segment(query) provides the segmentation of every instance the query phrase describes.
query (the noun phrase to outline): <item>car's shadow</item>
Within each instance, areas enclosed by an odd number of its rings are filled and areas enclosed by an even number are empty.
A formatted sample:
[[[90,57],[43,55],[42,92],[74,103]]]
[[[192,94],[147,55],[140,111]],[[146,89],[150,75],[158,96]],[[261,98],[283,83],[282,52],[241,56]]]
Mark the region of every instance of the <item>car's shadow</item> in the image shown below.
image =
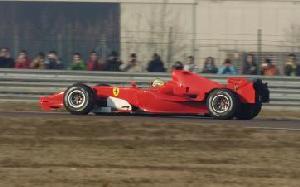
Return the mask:
[[[177,115],[179,114],[160,114],[142,113],[95,113],[91,115],[98,116],[126,116],[146,117],[152,117],[169,118],[181,118],[198,119],[214,119],[211,117],[203,115],[199,115],[183,114]]]

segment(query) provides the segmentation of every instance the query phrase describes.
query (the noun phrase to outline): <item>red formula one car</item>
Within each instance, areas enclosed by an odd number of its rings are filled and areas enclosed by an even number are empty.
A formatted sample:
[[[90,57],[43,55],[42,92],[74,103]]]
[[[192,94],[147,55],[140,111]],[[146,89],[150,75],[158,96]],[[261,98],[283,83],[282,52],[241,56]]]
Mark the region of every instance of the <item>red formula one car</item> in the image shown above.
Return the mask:
[[[259,79],[252,81],[245,78],[228,78],[228,83],[225,85],[208,79],[191,72],[180,70],[174,70],[172,73],[172,80],[165,83],[158,81],[154,81],[153,85],[148,88],[139,88],[134,83],[130,86],[126,87],[118,87],[106,85],[102,85],[91,87],[84,84],[78,83],[71,86],[64,92],[57,93],[53,95],[40,98],[40,105],[45,110],[57,109],[64,107],[72,114],[79,115],[85,115],[91,112],[98,113],[129,113],[136,114],[140,113],[155,114],[193,115],[208,115],[216,119],[231,119],[235,118],[248,120],[253,118],[258,115],[262,107],[262,103],[269,102],[269,93],[268,86]]]

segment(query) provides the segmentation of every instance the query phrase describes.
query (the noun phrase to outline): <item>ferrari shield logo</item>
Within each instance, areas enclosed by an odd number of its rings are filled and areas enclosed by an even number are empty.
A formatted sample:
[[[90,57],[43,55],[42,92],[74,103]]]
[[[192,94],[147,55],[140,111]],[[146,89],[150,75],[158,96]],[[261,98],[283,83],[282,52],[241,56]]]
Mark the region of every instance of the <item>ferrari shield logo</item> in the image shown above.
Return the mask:
[[[117,97],[118,96],[120,91],[118,87],[114,87],[113,90],[113,95]]]

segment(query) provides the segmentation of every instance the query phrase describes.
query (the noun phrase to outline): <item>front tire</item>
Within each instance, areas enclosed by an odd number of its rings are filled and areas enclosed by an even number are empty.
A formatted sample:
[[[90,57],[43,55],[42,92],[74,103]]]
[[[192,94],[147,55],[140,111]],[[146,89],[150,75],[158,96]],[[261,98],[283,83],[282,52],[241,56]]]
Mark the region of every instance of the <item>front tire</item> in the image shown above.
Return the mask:
[[[93,110],[95,103],[95,95],[93,89],[84,84],[78,83],[71,86],[65,91],[64,96],[64,105],[67,111],[74,115],[86,115],[92,110]]]
[[[207,98],[207,105],[209,112],[210,116],[216,119],[225,120],[232,119],[234,116],[238,107],[239,103],[235,93],[227,89],[216,89],[209,94]]]

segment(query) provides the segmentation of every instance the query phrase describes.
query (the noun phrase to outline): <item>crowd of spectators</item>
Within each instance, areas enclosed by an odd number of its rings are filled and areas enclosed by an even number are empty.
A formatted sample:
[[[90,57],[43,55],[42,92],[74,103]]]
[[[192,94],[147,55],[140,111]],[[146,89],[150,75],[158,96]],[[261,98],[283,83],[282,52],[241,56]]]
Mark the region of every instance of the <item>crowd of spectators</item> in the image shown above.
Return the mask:
[[[84,61],[81,54],[77,52],[72,54],[72,62],[66,67],[58,55],[56,51],[50,51],[46,54],[42,52],[38,53],[32,60],[25,49],[19,52],[15,59],[12,58],[9,48],[0,48],[0,68],[35,69],[43,69],[58,70],[62,69],[77,70],[100,71],[109,71],[140,72],[146,71],[151,72],[166,72],[167,69],[159,54],[154,53],[151,59],[144,68],[139,60],[136,53],[130,54],[128,62],[122,62],[117,52],[113,51],[111,53],[106,59],[101,58],[96,51],[90,51],[88,60]],[[241,69],[238,69],[232,62],[230,58],[226,58],[218,68],[213,57],[207,57],[204,61],[202,67],[196,65],[194,56],[189,56],[186,60],[186,64],[178,61],[175,64],[181,63],[184,70],[189,71],[205,73],[231,75],[243,74],[246,75],[257,75],[274,76],[278,75],[295,76],[300,76],[300,65],[297,61],[297,58],[295,54],[289,54],[286,58],[281,75],[279,68],[273,63],[271,58],[265,58],[259,67],[257,63],[256,56],[250,53],[246,55],[243,61],[241,61]]]

